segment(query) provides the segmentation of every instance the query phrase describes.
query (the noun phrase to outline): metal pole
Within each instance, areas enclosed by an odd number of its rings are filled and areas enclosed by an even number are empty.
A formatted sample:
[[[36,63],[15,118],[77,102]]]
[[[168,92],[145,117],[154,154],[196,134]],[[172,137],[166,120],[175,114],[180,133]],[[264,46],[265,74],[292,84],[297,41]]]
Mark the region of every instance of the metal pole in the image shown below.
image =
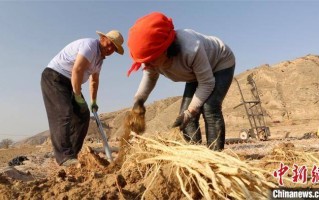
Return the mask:
[[[94,116],[96,120],[97,126],[98,124],[99,131],[102,137],[103,142],[106,155],[106,158],[110,160],[111,162],[113,161],[112,154],[112,153],[109,147],[107,138],[105,133],[104,132],[101,122],[96,111],[93,111]]]

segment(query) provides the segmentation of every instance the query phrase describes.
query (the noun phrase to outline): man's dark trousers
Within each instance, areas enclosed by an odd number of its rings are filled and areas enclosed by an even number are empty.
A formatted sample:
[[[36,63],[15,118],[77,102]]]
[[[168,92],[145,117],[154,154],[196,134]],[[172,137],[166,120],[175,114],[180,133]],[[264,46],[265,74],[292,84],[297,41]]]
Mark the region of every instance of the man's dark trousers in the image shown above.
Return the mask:
[[[76,158],[81,149],[88,130],[90,116],[90,112],[88,108],[80,110],[80,107],[76,102],[74,98],[72,86],[70,79],[57,72],[50,68],[45,68],[42,74],[41,81],[41,88],[48,119],[51,139],[57,163],[60,165],[67,160],[72,158]]]

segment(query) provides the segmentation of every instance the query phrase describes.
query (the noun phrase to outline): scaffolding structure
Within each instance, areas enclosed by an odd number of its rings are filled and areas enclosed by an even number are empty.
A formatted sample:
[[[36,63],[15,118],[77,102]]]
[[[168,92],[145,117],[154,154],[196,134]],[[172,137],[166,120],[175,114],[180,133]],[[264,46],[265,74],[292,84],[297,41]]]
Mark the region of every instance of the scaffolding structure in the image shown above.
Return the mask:
[[[247,81],[251,88],[250,89],[253,99],[251,100],[245,100],[245,99],[238,81],[235,77],[234,80],[236,81],[238,88],[240,92],[242,102],[238,105],[233,108],[235,109],[241,106],[244,106],[247,117],[249,121],[250,127],[250,129],[242,129],[239,134],[239,137],[242,139],[255,138],[261,140],[268,140],[268,139],[270,135],[270,130],[268,126],[267,128],[264,118],[264,114],[263,110],[261,106],[261,102],[255,81],[253,80],[252,76],[248,76]]]

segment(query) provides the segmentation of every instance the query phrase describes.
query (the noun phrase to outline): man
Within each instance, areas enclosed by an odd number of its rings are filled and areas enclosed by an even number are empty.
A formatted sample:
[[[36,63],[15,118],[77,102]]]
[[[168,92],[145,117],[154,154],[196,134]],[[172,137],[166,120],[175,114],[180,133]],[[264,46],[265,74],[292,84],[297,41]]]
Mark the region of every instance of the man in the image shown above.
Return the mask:
[[[99,83],[99,78],[101,67],[106,56],[112,55],[114,51],[122,55],[124,52],[122,45],[124,41],[120,32],[116,30],[112,30],[106,34],[98,31],[96,33],[100,36],[99,40],[88,38],[76,40],[65,47],[55,56],[44,70],[42,74],[41,82],[41,86],[43,97],[48,119],[51,138],[56,160],[59,165],[68,166],[73,165],[78,163],[77,156],[81,149],[89,126],[90,114],[87,104],[81,92],[81,85],[89,79],[90,85],[91,111],[98,110],[97,99],[97,94]]]

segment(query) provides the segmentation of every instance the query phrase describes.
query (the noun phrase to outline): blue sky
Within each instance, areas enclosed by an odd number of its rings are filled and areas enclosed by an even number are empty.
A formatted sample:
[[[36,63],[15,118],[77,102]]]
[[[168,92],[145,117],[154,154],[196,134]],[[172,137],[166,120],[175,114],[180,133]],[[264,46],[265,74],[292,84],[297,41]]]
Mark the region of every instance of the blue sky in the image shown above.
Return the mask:
[[[0,68],[1,72],[0,85],[0,141],[5,138],[12,139],[16,141],[49,129],[40,87],[40,77],[43,70],[51,59],[67,44],[79,38],[98,38],[94,31],[99,30],[105,32],[114,29],[120,30],[126,40],[127,36],[128,30],[138,18],[153,11],[160,11],[172,18],[176,29],[189,28],[202,33],[219,37],[232,48],[236,56],[237,63],[236,74],[266,63],[272,65],[283,61],[290,60],[310,54],[319,54],[319,16],[318,12],[319,2],[310,1],[156,1],[112,1],[50,1],[46,2],[36,1],[0,1]],[[126,72],[132,62],[129,55],[126,41],[124,43],[125,56],[113,55],[105,60],[101,73],[98,97],[99,113],[103,113],[113,111],[131,106],[134,94],[137,89],[142,73],[133,73],[130,78],[126,78]],[[180,96],[183,92],[184,83],[175,83],[161,76],[157,86],[146,103],[172,96]],[[85,98],[89,99],[88,82],[82,87]]]

